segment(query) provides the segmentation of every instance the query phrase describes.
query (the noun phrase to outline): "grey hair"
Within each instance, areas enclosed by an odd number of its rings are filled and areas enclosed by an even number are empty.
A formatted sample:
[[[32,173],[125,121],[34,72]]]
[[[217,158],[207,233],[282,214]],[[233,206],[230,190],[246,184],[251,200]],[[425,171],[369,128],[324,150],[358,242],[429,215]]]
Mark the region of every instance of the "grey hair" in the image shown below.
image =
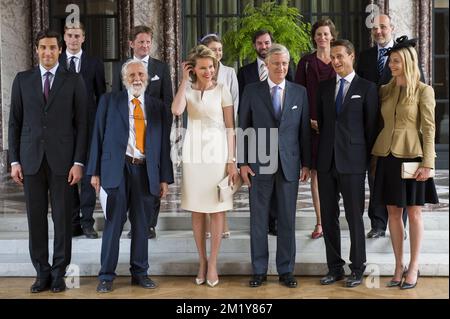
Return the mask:
[[[122,65],[121,72],[122,82],[125,87],[127,87],[126,78],[126,72],[129,65],[133,64],[137,64],[143,66],[144,69],[147,76],[148,78],[148,71],[146,66],[142,61],[135,59],[129,59]]]
[[[269,49],[266,58],[266,60],[269,61],[269,60],[272,55],[279,54],[286,54],[288,58],[289,61],[290,59],[290,54],[286,47],[280,44],[272,44],[272,45]]]

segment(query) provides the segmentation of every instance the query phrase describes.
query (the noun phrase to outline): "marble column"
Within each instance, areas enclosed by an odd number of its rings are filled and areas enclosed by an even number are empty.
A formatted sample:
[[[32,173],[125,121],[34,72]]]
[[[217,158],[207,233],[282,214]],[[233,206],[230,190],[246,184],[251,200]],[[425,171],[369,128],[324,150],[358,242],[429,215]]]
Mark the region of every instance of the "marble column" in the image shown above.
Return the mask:
[[[7,151],[8,146],[7,136],[12,83],[16,74],[21,71],[29,69],[32,65],[31,60],[32,53],[30,44],[31,42],[31,18],[31,5],[30,1],[22,0],[2,0],[0,3],[0,84],[1,91],[0,100],[1,113],[0,111],[0,174],[7,172]]]

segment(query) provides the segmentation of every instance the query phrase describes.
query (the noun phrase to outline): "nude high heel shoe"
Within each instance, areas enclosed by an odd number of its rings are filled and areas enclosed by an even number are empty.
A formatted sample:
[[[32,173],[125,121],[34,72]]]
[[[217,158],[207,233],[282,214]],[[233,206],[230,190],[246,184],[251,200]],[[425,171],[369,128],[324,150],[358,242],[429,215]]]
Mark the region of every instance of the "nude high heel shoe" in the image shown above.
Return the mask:
[[[206,280],[207,285],[212,288],[218,285],[219,281],[219,279],[215,280],[217,281],[212,282],[208,280]]]

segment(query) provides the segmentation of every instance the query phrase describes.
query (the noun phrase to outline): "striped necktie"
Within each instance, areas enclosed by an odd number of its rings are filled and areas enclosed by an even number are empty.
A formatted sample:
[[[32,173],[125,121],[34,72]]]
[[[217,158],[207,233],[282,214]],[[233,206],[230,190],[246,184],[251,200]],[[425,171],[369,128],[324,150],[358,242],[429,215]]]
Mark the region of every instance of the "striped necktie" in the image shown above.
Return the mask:
[[[260,81],[265,81],[267,79],[268,75],[268,73],[266,65],[263,62],[260,66],[260,73],[259,71],[260,77]]]
[[[385,64],[385,58],[387,58],[383,55],[386,53],[387,49],[386,48],[382,48],[377,52],[379,52],[379,56],[378,58],[377,65],[378,73],[381,74],[384,68]]]

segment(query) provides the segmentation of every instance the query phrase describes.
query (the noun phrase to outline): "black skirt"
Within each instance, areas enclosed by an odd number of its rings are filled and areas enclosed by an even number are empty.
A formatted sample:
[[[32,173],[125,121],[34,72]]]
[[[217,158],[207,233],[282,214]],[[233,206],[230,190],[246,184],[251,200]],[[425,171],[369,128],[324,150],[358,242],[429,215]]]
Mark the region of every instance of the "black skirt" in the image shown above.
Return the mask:
[[[394,205],[398,207],[415,206],[422,206],[426,203],[436,204],[439,202],[434,182],[431,177],[427,181],[421,182],[411,179],[401,179],[401,167],[403,162],[421,162],[422,158],[407,159],[394,157],[391,153],[386,157],[378,157],[375,176],[374,187],[374,193],[373,197],[376,205]]]

